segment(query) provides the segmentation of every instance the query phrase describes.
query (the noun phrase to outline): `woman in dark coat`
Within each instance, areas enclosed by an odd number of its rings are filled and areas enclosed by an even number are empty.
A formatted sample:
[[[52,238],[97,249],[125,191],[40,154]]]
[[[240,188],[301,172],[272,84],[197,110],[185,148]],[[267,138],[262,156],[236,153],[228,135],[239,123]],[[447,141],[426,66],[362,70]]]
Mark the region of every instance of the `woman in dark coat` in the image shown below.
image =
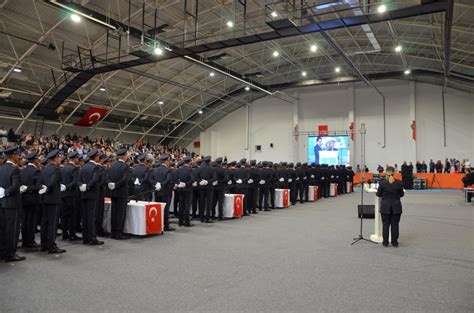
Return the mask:
[[[388,248],[389,240],[389,228],[391,228],[391,242],[393,247],[398,247],[399,227],[400,218],[402,213],[402,205],[400,199],[404,194],[403,184],[393,177],[394,171],[394,167],[387,167],[386,172],[386,179],[380,181],[376,196],[381,197],[380,213],[382,217],[383,227],[383,246]]]

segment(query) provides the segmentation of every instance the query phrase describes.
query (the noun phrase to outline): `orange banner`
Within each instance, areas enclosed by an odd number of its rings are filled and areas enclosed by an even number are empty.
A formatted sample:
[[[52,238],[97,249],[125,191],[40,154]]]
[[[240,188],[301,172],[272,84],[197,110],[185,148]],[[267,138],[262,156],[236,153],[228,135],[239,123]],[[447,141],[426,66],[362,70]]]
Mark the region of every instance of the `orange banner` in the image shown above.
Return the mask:
[[[429,174],[431,173],[417,173],[413,175],[416,177],[423,178],[427,180],[427,188],[453,189],[463,189],[464,187],[462,180],[465,174],[443,173]],[[360,173],[356,173],[354,177],[354,185],[360,185]],[[372,173],[366,173],[366,181],[372,179],[373,175]],[[393,176],[398,180],[402,180],[401,173],[397,173]]]

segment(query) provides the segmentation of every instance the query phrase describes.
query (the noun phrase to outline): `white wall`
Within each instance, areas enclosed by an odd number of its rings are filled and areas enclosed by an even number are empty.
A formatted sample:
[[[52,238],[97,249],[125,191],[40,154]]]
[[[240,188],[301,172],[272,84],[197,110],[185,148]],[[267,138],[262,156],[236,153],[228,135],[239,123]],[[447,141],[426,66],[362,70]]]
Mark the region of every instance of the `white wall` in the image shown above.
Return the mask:
[[[447,144],[444,148],[443,132],[441,87],[422,83],[398,80],[386,80],[375,83],[386,99],[386,146],[383,148],[383,114],[382,97],[372,88],[359,83],[327,86],[309,87],[284,91],[295,99],[289,102],[270,96],[260,99],[229,115],[205,131],[200,134],[201,154],[216,156],[226,156],[231,160],[237,160],[243,157],[276,161],[286,160],[293,161],[305,161],[307,157],[307,136],[293,137],[293,126],[298,124],[300,132],[309,131],[317,131],[318,125],[327,124],[330,131],[347,130],[353,118],[358,128],[362,122],[366,124],[366,162],[371,170],[379,164],[399,164],[404,160],[409,161],[451,158],[474,159],[474,96],[457,90],[448,89],[445,98]],[[359,135],[351,145],[352,161],[356,164],[360,162],[360,148]],[[416,119],[417,127],[417,141],[412,140],[411,122]],[[246,151],[247,135],[247,109],[249,113],[249,149]],[[262,145],[262,152],[255,151],[255,145]],[[273,149],[269,148],[270,143],[275,144]]]

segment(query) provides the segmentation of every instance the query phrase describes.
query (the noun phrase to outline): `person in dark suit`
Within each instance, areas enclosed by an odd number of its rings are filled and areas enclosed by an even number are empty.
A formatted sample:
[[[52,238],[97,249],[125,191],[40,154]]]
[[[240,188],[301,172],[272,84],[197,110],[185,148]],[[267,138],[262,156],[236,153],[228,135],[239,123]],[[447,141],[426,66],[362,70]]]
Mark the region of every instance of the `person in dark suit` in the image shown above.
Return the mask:
[[[216,161],[210,165],[214,170],[214,179],[212,183],[212,208],[215,209],[217,204],[218,212],[218,220],[224,220],[224,211],[225,189],[227,182],[228,184],[229,177],[227,173],[222,166],[223,159],[220,157],[215,160]]]
[[[2,151],[7,160],[0,168],[0,260],[7,262],[13,262],[25,260],[25,258],[16,254],[19,231],[19,225],[21,205],[21,194],[27,190],[27,186],[21,185],[20,178],[20,171],[18,168],[19,161],[17,153],[19,147],[15,146]]]
[[[247,160],[244,158],[239,161],[236,165],[238,167],[234,171],[233,180],[235,183],[235,193],[244,195],[243,208],[243,215],[246,216],[250,215],[249,204],[248,195],[249,197],[249,189],[247,183],[250,178],[249,170],[246,168],[246,164]]]
[[[169,216],[170,208],[172,197],[172,193],[174,185],[174,177],[172,172],[170,168],[170,161],[168,155],[164,155],[160,157],[161,164],[151,172],[150,181],[156,190],[155,197],[156,202],[162,202],[166,203],[164,210],[164,231],[174,231],[174,228],[170,227]]]
[[[195,172],[192,168],[192,158],[188,156],[184,158],[182,166],[178,168],[176,172],[176,176],[178,184],[177,186],[180,191],[179,200],[179,226],[190,227],[194,226],[190,221],[190,217],[191,201],[193,189],[193,185],[197,186]]]
[[[320,164],[320,157],[319,152],[323,150],[324,150],[324,148],[322,144],[322,139],[321,137],[317,137],[316,140],[316,145],[314,147],[315,162],[316,164]]]
[[[57,149],[50,152],[45,158],[50,162],[42,171],[40,180],[41,188],[38,192],[41,196],[42,208],[41,233],[41,251],[48,251],[49,254],[57,254],[66,252],[66,250],[58,248],[55,241],[56,241],[57,228],[60,214],[60,207],[62,203],[61,198],[61,191],[65,191],[65,186],[61,182],[61,174],[59,166],[60,166],[62,159],[58,149]]]
[[[114,161],[108,173],[107,180],[107,185],[111,192],[111,238],[119,240],[129,239],[130,237],[124,234],[123,232],[125,221],[128,196],[128,190],[131,174],[131,170],[127,164],[128,156],[128,149],[119,149],[116,153],[118,159]]]
[[[23,185],[27,186],[27,190],[22,195],[22,207],[23,211],[22,230],[22,248],[35,249],[40,247],[35,241],[35,234],[37,223],[38,212],[40,209],[38,192],[41,187],[40,182],[41,174],[39,161],[37,157],[37,153],[34,151],[24,156],[28,163],[20,172],[20,178]]]
[[[380,181],[376,195],[381,198],[380,212],[382,217],[383,227],[383,246],[387,247],[389,243],[389,228],[391,228],[391,242],[393,247],[398,247],[399,227],[400,218],[402,213],[402,205],[400,199],[404,194],[403,184],[394,178],[394,167],[387,167],[386,172],[386,179]]]
[[[465,188],[470,186],[474,185],[474,172],[470,171],[472,170],[468,168],[467,170],[466,168],[467,173],[466,174],[462,179],[463,183]],[[467,197],[466,201],[470,203],[472,200],[473,193],[471,192],[472,193],[467,193]]]
[[[215,168],[210,166],[211,156],[206,156],[203,160],[200,167],[196,171],[196,179],[198,183],[199,197],[199,216],[202,223],[212,223],[211,214],[214,211],[212,205],[213,201],[212,196],[213,194],[212,185],[215,180]]]
[[[257,212],[258,193],[258,189],[260,178],[259,171],[256,166],[256,160],[250,160],[249,165],[251,166],[248,168],[249,178],[247,181],[248,187],[248,199],[247,203],[248,207],[248,211],[254,214],[258,213]]]
[[[151,199],[152,187],[149,181],[150,170],[149,169],[146,158],[146,154],[141,154],[136,158],[138,162],[133,168],[131,172],[131,179],[134,185],[134,199],[138,201],[150,201]]]
[[[75,219],[77,215],[76,208],[78,193],[78,185],[77,187],[79,170],[78,165],[80,155],[76,152],[72,152],[67,156],[68,160],[68,164],[61,169],[61,173],[62,183],[66,186],[66,190],[62,194],[63,208],[61,217],[62,239],[67,240],[76,241],[80,240],[76,233],[75,226],[77,223]]]
[[[98,174],[100,179],[98,185],[98,199],[96,207],[95,222],[96,235],[98,236],[105,237],[106,235],[103,226],[104,213],[105,205],[105,192],[107,183],[106,178],[108,169],[107,166],[107,155],[102,151],[99,155]]]
[[[90,151],[87,156],[89,160],[84,167],[80,169],[79,174],[78,186],[81,193],[82,204],[83,234],[82,240],[84,245],[101,245],[105,242],[97,240],[95,222],[96,212],[98,207],[99,195],[100,174],[99,171],[99,151],[95,150]]]

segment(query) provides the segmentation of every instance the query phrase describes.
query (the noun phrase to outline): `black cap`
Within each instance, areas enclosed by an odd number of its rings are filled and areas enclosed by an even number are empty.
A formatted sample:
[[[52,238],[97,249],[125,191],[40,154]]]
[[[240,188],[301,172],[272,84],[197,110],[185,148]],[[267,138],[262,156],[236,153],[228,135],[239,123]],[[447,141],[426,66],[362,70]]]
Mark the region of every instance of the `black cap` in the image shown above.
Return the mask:
[[[13,146],[3,150],[2,153],[6,155],[12,155],[18,153],[18,151],[19,147],[16,145],[14,146]]]
[[[161,161],[165,161],[169,160],[169,155],[162,155],[160,158]]]
[[[43,165],[46,165],[48,161],[48,158],[46,157],[42,159],[40,163]]]
[[[122,149],[120,149],[116,151],[116,155],[118,156],[122,156],[126,155],[127,151],[129,150],[124,148]]]
[[[185,162],[182,160],[181,160],[177,163],[177,167],[179,167],[183,166]]]
[[[248,161],[244,158],[240,160],[239,162],[240,164],[244,164]]]
[[[255,166],[257,162],[255,161],[257,160],[251,160],[250,163],[252,166]]]
[[[211,156],[207,156],[203,158],[203,161],[207,163],[211,161]]]
[[[99,159],[102,160],[104,159],[108,157],[107,156],[106,154],[102,152],[101,154],[100,152]]]
[[[268,164],[269,167],[272,167],[273,166],[273,162],[269,161]]]
[[[267,167],[268,166],[268,162],[266,161],[264,161],[261,163],[263,167]]]
[[[214,161],[210,163],[211,167],[216,167],[217,165],[218,164]]]
[[[203,161],[202,159],[199,159],[196,161],[198,165],[201,165]]]
[[[282,166],[287,166],[289,164],[286,162],[282,162]]]
[[[74,151],[70,153],[66,156],[70,159],[74,159],[80,157],[79,153],[76,151]]]
[[[57,149],[56,149],[52,151],[45,157],[49,160],[50,160],[54,158],[59,155],[59,152],[61,152]]]
[[[288,163],[288,167],[292,168],[294,165],[293,163]]]
[[[170,166],[174,166],[175,165],[175,161],[171,160],[170,162]]]
[[[63,155],[61,155],[61,163],[65,162],[67,159],[67,157]]]
[[[229,163],[229,165],[234,166],[238,163],[235,161],[233,161]]]
[[[25,160],[26,159],[30,161],[34,161],[33,160],[37,159],[37,155],[36,151],[33,151],[31,152],[25,156]]]
[[[192,161],[192,158],[190,156],[186,156],[183,160],[184,163],[188,163]]]
[[[87,156],[90,160],[91,159],[95,158],[98,154],[98,151],[95,149],[91,151],[87,154]]]
[[[146,156],[145,154],[142,154],[138,156],[137,159],[138,161],[142,161],[145,160]]]
[[[301,167],[301,163],[299,162],[297,162],[296,165],[296,167]]]
[[[217,164],[221,164],[223,162],[223,158],[222,157],[218,157],[220,158],[215,159],[215,161]]]

